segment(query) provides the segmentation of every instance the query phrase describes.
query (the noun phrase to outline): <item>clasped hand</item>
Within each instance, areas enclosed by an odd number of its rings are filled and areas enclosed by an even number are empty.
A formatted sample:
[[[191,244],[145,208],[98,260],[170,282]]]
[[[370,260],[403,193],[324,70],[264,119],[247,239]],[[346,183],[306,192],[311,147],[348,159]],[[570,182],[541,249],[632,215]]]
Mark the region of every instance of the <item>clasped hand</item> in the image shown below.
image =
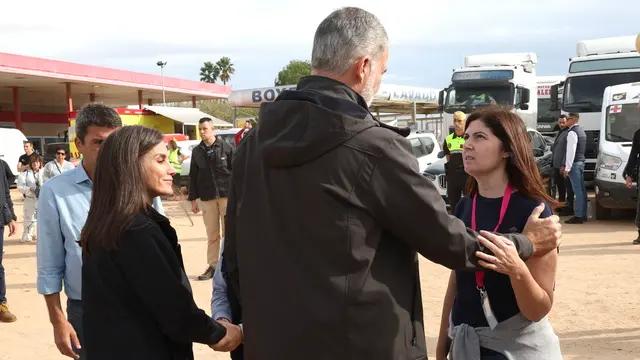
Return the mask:
[[[209,345],[213,350],[223,352],[229,352],[235,350],[243,341],[243,333],[241,327],[233,324],[224,319],[216,321],[220,324],[226,328],[226,335],[216,344]]]

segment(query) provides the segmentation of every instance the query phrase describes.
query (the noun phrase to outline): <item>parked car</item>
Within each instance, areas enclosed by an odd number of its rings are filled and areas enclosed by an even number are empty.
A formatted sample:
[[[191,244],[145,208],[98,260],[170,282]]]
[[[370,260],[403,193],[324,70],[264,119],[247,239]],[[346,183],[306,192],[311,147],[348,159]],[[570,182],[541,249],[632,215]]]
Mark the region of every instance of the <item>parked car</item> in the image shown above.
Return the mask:
[[[417,159],[418,160],[420,172],[425,171],[427,167],[438,160],[438,153],[442,150],[435,136],[432,132],[422,131],[418,131],[410,134],[407,138],[411,144],[413,152]]]
[[[531,143],[538,169],[547,188],[547,192],[553,197],[555,197],[555,187],[553,173],[551,146],[553,140],[551,137],[551,144],[547,138],[542,135],[535,129],[528,128],[527,130]],[[446,159],[442,150],[438,155],[439,160],[431,164],[422,174],[433,182],[443,199],[447,202],[447,182],[445,172],[445,167]]]
[[[216,131],[216,136],[220,139],[227,141],[227,142],[235,147],[235,135],[243,128],[231,128],[233,129],[217,130]]]

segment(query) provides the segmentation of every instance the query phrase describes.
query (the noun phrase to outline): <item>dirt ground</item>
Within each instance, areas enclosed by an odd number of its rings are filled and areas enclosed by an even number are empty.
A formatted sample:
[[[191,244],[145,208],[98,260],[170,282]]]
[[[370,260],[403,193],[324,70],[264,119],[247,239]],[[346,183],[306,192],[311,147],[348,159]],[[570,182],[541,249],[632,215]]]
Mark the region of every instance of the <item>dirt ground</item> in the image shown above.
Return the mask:
[[[630,217],[621,220],[602,222],[592,221],[584,225],[564,225],[564,240],[561,248],[555,302],[550,318],[556,332],[560,338],[565,359],[609,359],[640,359],[640,246],[633,246],[630,241],[637,236]],[[0,360],[65,359],[56,349],[43,298],[37,294],[35,245],[19,243],[21,221],[18,234],[5,240],[4,265],[6,272],[9,306],[19,319],[13,324],[0,324]],[[165,208],[179,234],[188,275],[191,279],[196,301],[203,309],[210,313],[211,282],[195,280],[205,267],[206,238],[201,216],[191,215],[192,224],[177,202],[165,202]],[[433,359],[442,301],[449,271],[422,258],[421,273],[429,357]],[[227,354],[215,353],[206,346],[195,344],[196,359],[229,359]],[[20,222],[22,217],[22,199],[14,190],[13,195]]]

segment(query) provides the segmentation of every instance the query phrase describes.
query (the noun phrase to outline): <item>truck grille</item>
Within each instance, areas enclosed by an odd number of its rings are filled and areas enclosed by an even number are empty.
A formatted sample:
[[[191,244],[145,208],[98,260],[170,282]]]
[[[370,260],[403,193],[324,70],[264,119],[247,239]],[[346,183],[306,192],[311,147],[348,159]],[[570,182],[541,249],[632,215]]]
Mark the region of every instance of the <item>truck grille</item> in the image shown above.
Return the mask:
[[[442,174],[444,175],[439,175],[438,180],[439,186],[444,189],[448,188],[447,187],[447,182],[446,175]]]

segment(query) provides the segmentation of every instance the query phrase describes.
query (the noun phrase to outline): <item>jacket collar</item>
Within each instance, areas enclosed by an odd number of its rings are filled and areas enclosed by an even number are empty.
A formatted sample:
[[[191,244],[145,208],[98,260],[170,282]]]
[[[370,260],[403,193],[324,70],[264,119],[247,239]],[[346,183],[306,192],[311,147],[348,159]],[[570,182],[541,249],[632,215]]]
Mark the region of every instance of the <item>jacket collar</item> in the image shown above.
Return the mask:
[[[322,76],[313,75],[303,77],[298,81],[297,90],[304,90],[320,92],[332,96],[353,102],[362,107],[379,126],[395,132],[404,137],[406,137],[411,133],[411,129],[407,127],[403,128],[395,127],[379,121],[370,111],[367,103],[363,97],[347,85],[337,80]]]
[[[307,76],[300,79],[297,86],[297,91],[302,89],[321,92],[337,97],[349,100],[358,104],[368,111],[368,106],[363,97],[347,85],[337,80],[326,77],[314,75]]]

